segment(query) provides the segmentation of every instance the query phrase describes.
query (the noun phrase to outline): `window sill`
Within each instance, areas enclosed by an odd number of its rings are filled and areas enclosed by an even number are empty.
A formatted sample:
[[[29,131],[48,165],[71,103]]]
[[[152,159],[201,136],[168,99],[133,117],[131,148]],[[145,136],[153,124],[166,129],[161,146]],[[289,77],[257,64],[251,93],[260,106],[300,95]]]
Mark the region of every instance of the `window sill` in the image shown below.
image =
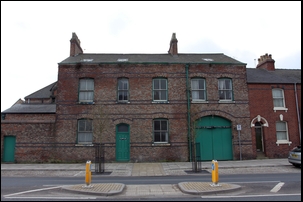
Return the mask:
[[[152,146],[162,146],[160,147],[165,146],[171,146],[171,144],[169,143],[153,143]]]
[[[235,101],[229,100],[219,100],[218,103],[225,103],[223,104],[235,103]]]
[[[96,103],[94,102],[80,102],[82,101],[78,102],[78,104],[87,105],[91,105]]]
[[[152,103],[163,104],[168,104],[170,102],[168,101],[152,101]]]
[[[286,113],[288,110],[288,108],[280,107],[275,107],[273,108],[274,112],[275,112],[279,110],[285,110]]]
[[[118,101],[115,103],[120,104],[129,104],[131,102],[129,101]]]
[[[280,144],[288,144],[290,146],[291,143],[292,145],[292,142],[286,140],[284,141],[277,141],[276,143],[278,147]]]
[[[210,103],[207,101],[203,100],[199,101],[201,100],[192,100],[191,103]]]
[[[74,145],[77,146],[81,146],[85,147],[89,146],[90,147],[95,146],[91,143],[87,144],[82,143],[84,144],[79,143]]]

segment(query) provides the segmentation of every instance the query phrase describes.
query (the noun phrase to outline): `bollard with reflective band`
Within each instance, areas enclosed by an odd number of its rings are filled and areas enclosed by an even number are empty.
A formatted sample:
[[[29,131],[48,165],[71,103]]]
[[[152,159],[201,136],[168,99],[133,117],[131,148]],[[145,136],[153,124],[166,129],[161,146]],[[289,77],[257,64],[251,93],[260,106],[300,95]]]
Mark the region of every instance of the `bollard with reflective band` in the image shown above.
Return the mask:
[[[90,186],[91,182],[91,161],[87,161],[86,164],[86,171],[85,180],[86,186]]]
[[[217,160],[212,160],[212,180],[213,184],[217,184],[219,180],[218,171],[218,164]]]

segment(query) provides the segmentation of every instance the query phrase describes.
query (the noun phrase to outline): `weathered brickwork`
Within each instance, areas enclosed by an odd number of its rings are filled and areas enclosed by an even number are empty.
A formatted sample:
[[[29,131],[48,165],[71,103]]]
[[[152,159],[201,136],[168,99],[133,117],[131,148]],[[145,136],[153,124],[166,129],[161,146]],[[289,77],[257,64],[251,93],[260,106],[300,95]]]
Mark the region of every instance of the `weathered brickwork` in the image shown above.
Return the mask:
[[[77,131],[77,120],[81,118],[93,119],[98,116],[98,107],[102,106],[109,118],[108,126],[106,134],[102,134],[102,143],[113,146],[106,147],[105,151],[107,161],[115,161],[115,137],[116,125],[122,123],[130,124],[130,159],[135,162],[140,161],[169,161],[178,160],[186,161],[189,159],[187,115],[186,74],[184,64],[100,64],[98,65],[61,65],[59,69],[58,84],[57,109],[57,131],[58,141],[76,143]],[[237,131],[234,129],[237,124],[242,124],[244,129],[242,137],[247,149],[243,151],[244,158],[251,158],[252,154],[251,141],[249,123],[248,92],[246,86],[245,66],[217,65],[203,65],[190,65],[189,70],[189,76],[188,80],[195,77],[202,77],[206,79],[208,103],[201,104],[193,103],[191,106],[193,111],[200,112],[192,115],[197,119],[209,115],[214,115],[223,117],[232,121],[234,141],[234,159],[239,158]],[[153,145],[152,121],[157,118],[164,118],[169,120],[169,145]],[[95,86],[94,97],[94,104],[90,105],[78,103],[78,87],[80,78],[93,78]],[[166,78],[168,82],[168,99],[169,103],[153,103],[152,94],[152,79],[158,77]],[[218,92],[218,79],[224,77],[231,78],[233,82],[234,96],[234,103],[219,103]],[[117,103],[117,78],[128,78],[129,82],[129,103]],[[94,141],[98,142],[98,135],[94,135]]]

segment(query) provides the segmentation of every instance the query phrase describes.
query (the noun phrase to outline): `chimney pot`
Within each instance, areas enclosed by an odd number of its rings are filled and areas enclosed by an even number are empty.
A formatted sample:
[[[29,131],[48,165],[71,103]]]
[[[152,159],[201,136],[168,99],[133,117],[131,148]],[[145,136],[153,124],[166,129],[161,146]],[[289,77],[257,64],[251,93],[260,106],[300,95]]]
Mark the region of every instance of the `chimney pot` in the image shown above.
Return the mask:
[[[260,56],[260,58],[258,60],[258,64],[256,68],[260,68],[265,69],[269,71],[274,71],[275,69],[275,64],[274,66],[275,61],[272,59],[272,55],[267,53],[264,55]]]

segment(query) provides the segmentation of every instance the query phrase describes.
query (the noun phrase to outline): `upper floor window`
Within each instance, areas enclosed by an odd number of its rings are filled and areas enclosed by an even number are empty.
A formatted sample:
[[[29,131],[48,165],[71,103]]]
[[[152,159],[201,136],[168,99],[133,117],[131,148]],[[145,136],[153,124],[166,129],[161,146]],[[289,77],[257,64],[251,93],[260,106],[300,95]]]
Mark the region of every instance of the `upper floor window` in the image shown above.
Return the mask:
[[[128,79],[124,78],[120,78],[119,80],[118,78],[118,102],[127,102],[129,99],[129,84]]]
[[[277,122],[276,123],[276,131],[277,143],[289,143],[288,132],[287,127],[287,123],[283,121],[279,121]]]
[[[80,79],[79,94],[79,102],[93,102],[94,96],[94,79]]]
[[[274,106],[275,107],[285,107],[284,96],[283,89],[272,89],[273,100]]]
[[[206,92],[205,83],[205,79],[199,78],[193,78],[191,81],[191,89],[192,97],[192,101],[205,101],[206,99]]]
[[[223,79],[219,79],[218,85],[219,91],[219,100],[222,101],[232,101],[232,80],[230,79],[225,78]]]
[[[273,102],[274,106],[274,110],[286,110],[286,111],[289,109],[285,108],[285,104],[284,93],[283,89],[273,88],[275,89],[272,89]]]
[[[157,79],[153,79],[153,101],[167,101],[167,79],[163,78],[155,78]]]
[[[157,143],[168,143],[168,120],[164,119],[155,119],[153,122],[153,126],[154,142]]]
[[[92,144],[93,138],[93,131],[92,120],[88,119],[82,119],[78,120],[78,144]]]

